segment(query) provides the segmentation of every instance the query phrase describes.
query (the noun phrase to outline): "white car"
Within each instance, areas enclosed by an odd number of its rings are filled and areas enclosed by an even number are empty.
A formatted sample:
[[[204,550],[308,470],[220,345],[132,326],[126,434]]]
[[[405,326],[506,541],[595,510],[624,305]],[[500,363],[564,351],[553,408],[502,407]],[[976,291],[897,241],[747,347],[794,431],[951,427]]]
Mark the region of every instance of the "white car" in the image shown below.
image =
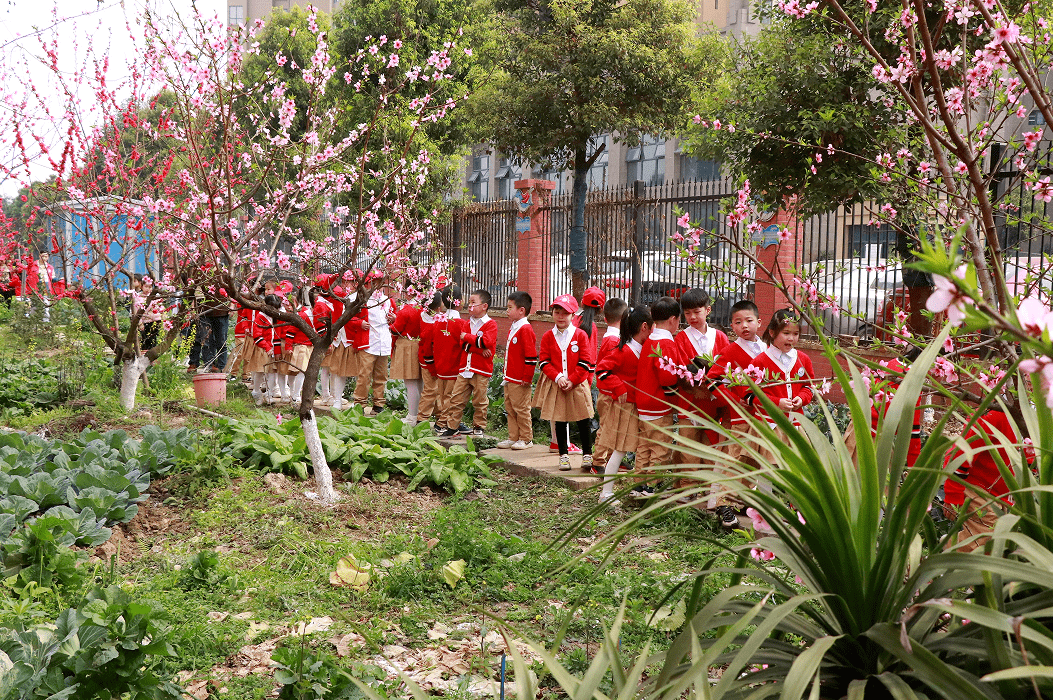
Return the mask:
[[[843,335],[870,337],[884,309],[885,303],[894,289],[902,286],[902,269],[898,263],[888,264],[883,261],[868,263],[859,258],[831,262],[831,269],[821,273],[814,281],[822,298],[833,300],[837,308],[821,308],[821,304],[813,304],[813,310],[823,322],[823,332],[829,336]]]

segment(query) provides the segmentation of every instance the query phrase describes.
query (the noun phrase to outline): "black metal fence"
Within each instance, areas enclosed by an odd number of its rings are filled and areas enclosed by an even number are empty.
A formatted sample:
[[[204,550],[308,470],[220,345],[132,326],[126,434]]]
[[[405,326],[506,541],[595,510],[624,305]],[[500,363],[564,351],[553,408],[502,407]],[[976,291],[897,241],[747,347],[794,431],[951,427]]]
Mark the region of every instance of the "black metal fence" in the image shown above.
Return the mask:
[[[713,323],[727,325],[730,305],[756,293],[754,264],[729,243],[747,234],[726,225],[726,209],[737,188],[730,179],[700,182],[683,182],[647,187],[643,182],[590,191],[585,208],[587,284],[598,286],[610,297],[649,303],[664,295],[678,296],[691,287],[703,288],[714,298]],[[792,276],[809,277],[823,297],[836,300],[837,309],[814,307],[828,333],[866,337],[896,323],[896,314],[907,306],[906,286],[922,285],[901,262],[906,251],[894,226],[880,223],[880,203],[857,203],[797,222],[791,265],[775,272],[788,281]],[[455,210],[452,223],[439,228],[439,238],[461,288],[487,288],[498,300],[517,286],[516,202],[505,200],[472,204]],[[1011,291],[1034,290],[1053,292],[1051,266],[1041,264],[1041,254],[1053,251],[1047,207],[1020,183],[1010,188],[1003,183],[997,193],[1004,212],[999,221]],[[542,211],[549,215],[549,299],[572,291],[570,264],[571,194],[554,195]],[[699,256],[690,262],[680,254],[676,239],[678,215],[684,213],[705,230]]]

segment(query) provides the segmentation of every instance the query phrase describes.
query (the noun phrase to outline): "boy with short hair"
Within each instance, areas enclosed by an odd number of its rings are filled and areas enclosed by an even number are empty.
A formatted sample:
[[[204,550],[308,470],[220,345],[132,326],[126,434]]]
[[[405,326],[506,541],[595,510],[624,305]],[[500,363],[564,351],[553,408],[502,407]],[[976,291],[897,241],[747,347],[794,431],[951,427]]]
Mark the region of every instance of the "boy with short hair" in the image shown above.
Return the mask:
[[[731,324],[736,340],[728,345],[715,359],[713,366],[707,374],[708,388],[715,397],[731,409],[724,420],[729,426],[743,429],[746,421],[731,406],[744,406],[744,399],[749,390],[747,386],[729,387],[727,376],[736,370],[746,370],[755,358],[766,350],[767,344],[759,338],[760,322],[758,307],[752,301],[742,300],[733,305],[731,311]],[[742,510],[742,504],[727,492],[714,493],[715,512],[725,527],[738,527],[737,510]],[[731,459],[737,459],[741,454],[742,446],[732,444],[725,449]]]
[[[463,324],[459,337],[462,344],[460,370],[455,382],[449,408],[444,415],[446,429],[439,437],[448,438],[461,434],[483,435],[487,426],[488,384],[493,371],[494,357],[496,350],[497,324],[487,313],[492,299],[490,293],[484,288],[471,293],[469,300],[469,319],[467,324]],[[460,421],[470,398],[474,409],[473,422],[474,428],[469,428]]]
[[[671,438],[659,429],[673,425],[673,418],[678,378],[670,369],[661,367],[662,360],[676,364],[682,364],[672,333],[679,327],[680,304],[672,297],[662,297],[651,306],[653,329],[640,354],[637,377],[636,395],[639,418],[639,442],[636,454],[635,470],[638,477],[648,477],[647,471],[652,467],[669,463]],[[637,497],[651,496],[653,488],[648,485],[643,485],[634,492]]]
[[[597,348],[597,368],[602,360],[618,347],[620,340],[620,330],[621,322],[628,312],[628,304],[620,298],[612,298],[607,300],[603,308],[603,313],[607,329]],[[592,465],[585,468],[592,473],[602,473],[605,465],[610,455],[610,450],[605,446],[610,440],[600,440],[605,431],[605,419],[613,404],[613,398],[600,391],[596,404],[596,413],[599,426],[595,438],[595,444]]]
[[[531,385],[538,358],[536,334],[527,318],[532,306],[532,298],[527,292],[517,291],[508,295],[506,309],[511,324],[506,345],[503,384],[506,410],[508,418],[508,439],[498,443],[497,448],[523,450],[532,447],[531,397]]]
[[[708,325],[707,317],[712,307],[711,297],[702,289],[690,289],[680,299],[682,313],[688,326],[676,335],[675,340],[681,358],[692,372],[708,372],[715,357],[721,354],[731,343],[723,331]],[[682,387],[678,436],[698,443],[709,442],[706,432],[691,415],[719,421],[720,403],[707,388],[703,387]],[[680,464],[696,464],[699,460],[678,450],[675,461]]]

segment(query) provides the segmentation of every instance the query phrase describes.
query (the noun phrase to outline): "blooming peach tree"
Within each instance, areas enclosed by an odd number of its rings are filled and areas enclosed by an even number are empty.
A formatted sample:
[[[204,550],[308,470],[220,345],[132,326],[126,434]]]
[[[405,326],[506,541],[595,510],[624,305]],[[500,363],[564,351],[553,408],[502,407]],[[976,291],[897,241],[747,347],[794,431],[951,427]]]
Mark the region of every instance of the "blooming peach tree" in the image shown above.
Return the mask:
[[[366,273],[374,272],[394,287],[426,290],[441,271],[431,219],[413,206],[428,176],[430,154],[416,147],[414,135],[424,124],[443,120],[459,98],[445,90],[458,50],[454,37],[420,65],[399,65],[398,37],[373,37],[339,69],[312,7],[308,19],[313,54],[303,66],[278,51],[269,70],[248,84],[239,75],[247,56],[259,51],[260,20],[249,28],[229,28],[216,18],[162,19],[147,13],[128,22],[128,31],[142,48],[134,63],[114,79],[106,56],[89,48],[74,71],[67,70],[54,39],[40,34],[40,47],[50,59],[49,86],[33,84],[17,95],[18,113],[33,118],[9,119],[3,133],[21,156],[7,176],[24,178],[44,160],[57,176],[41,214],[81,225],[80,235],[63,237],[57,225],[51,242],[67,263],[68,284],[125,370],[122,396],[127,409],[133,408],[135,382],[163,349],[142,353],[138,341],[136,312],[127,335],[117,334],[120,299],[128,293],[135,260],[145,257],[154,264],[155,291],[132,308],[145,309],[160,295],[184,299],[195,293],[261,311],[306,334],[312,346],[304,386],[314,387],[322,358],[340,329],[366,306],[370,294],[358,288]],[[326,273],[341,281],[345,303],[343,314],[317,329],[293,309],[270,310],[253,287],[273,267],[303,286],[313,286],[317,274]],[[299,410],[322,501],[336,498],[313,412],[313,390],[306,390]],[[326,96],[335,80],[349,85],[374,105],[370,119],[341,132],[338,104]],[[292,215],[315,207],[324,212],[323,235],[313,236],[289,225]],[[395,140],[377,124],[398,117],[411,126]],[[308,88],[293,100],[284,77],[292,67]],[[175,304],[164,345],[174,339],[187,304]],[[411,100],[394,99],[411,84],[416,96]]]

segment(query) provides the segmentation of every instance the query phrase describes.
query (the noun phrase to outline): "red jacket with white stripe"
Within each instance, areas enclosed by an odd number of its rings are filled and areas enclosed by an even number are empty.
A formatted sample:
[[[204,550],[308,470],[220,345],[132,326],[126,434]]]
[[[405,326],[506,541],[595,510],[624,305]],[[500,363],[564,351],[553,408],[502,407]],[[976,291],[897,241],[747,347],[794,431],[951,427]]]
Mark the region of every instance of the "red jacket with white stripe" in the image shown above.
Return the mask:
[[[282,346],[284,338],[284,328],[279,328],[272,318],[262,313],[258,313],[255,327],[253,330],[253,335],[254,343],[265,352],[272,354],[274,356],[280,356],[282,352]]]
[[[795,362],[788,371],[784,370],[775,359],[776,354],[781,355],[780,350],[770,347],[753,359],[751,365],[765,371],[765,377],[760,384],[764,394],[777,405],[782,398],[801,398],[802,407],[808,405],[813,397],[813,390],[810,384],[802,381],[813,379],[814,374],[810,358],[804,352],[796,352]],[[765,412],[760,402],[754,398],[751,402],[759,414],[764,414]]]
[[[602,338],[599,346],[597,350],[596,360],[597,368],[607,355],[616,349],[620,341],[620,336],[616,329],[611,328],[615,332],[609,335],[605,334]]]
[[[496,321],[486,316],[483,324],[473,333],[471,329],[472,318],[464,320],[462,332],[467,334],[462,343],[462,359],[460,372],[470,371],[475,374],[490,377],[493,373],[498,330]]]
[[[623,395],[627,395],[627,401],[636,404],[635,388],[637,381],[640,357],[630,344],[614,349],[607,353],[597,366],[597,387],[601,393],[616,400]],[[638,350],[642,352],[642,345]]]
[[[563,361],[563,354],[556,340],[553,329],[546,332],[541,339],[538,366],[550,380],[555,381],[558,376],[565,372],[573,385],[589,383],[594,369],[594,361],[588,336],[580,328],[569,326],[574,331],[566,353],[566,368]]]
[[[703,385],[695,389],[683,392],[680,397],[680,414],[686,417],[690,414],[706,416],[716,419],[723,404]],[[710,368],[708,363],[704,362],[700,350],[688,329],[684,329],[675,336],[675,341],[683,364],[690,365],[694,359],[696,365],[704,365],[707,372]],[[731,343],[725,333],[716,328],[710,327],[711,333],[706,333],[711,339],[711,347],[705,347],[705,355],[714,358],[724,351]]]
[[[432,332],[432,351],[433,363],[430,368],[432,372],[438,379],[449,380],[456,379],[462,365],[462,351],[463,347],[460,338],[460,334],[467,330],[467,323],[459,318],[453,318],[443,315],[435,319]]]
[[[636,403],[641,420],[654,420],[670,413],[677,401],[677,390],[678,376],[660,366],[660,359],[664,358],[673,363],[682,364],[672,334],[668,331],[656,328],[643,345],[638,368],[636,386]]]
[[[737,369],[745,369],[749,367],[755,357],[745,346],[746,342],[739,339],[732,343],[719,355],[715,358],[713,366],[707,374],[709,382],[708,388],[720,402],[728,406],[741,405],[750,389],[747,385],[729,386],[727,375]],[[745,421],[732,411],[730,419],[731,423],[741,423]],[[757,355],[761,354],[766,348],[766,344],[759,340],[754,342],[761,348]]]
[[[529,385],[532,381],[538,361],[537,340],[532,325],[527,321],[520,326],[514,333],[510,333],[506,347],[504,371],[504,380],[509,383],[524,385]]]

